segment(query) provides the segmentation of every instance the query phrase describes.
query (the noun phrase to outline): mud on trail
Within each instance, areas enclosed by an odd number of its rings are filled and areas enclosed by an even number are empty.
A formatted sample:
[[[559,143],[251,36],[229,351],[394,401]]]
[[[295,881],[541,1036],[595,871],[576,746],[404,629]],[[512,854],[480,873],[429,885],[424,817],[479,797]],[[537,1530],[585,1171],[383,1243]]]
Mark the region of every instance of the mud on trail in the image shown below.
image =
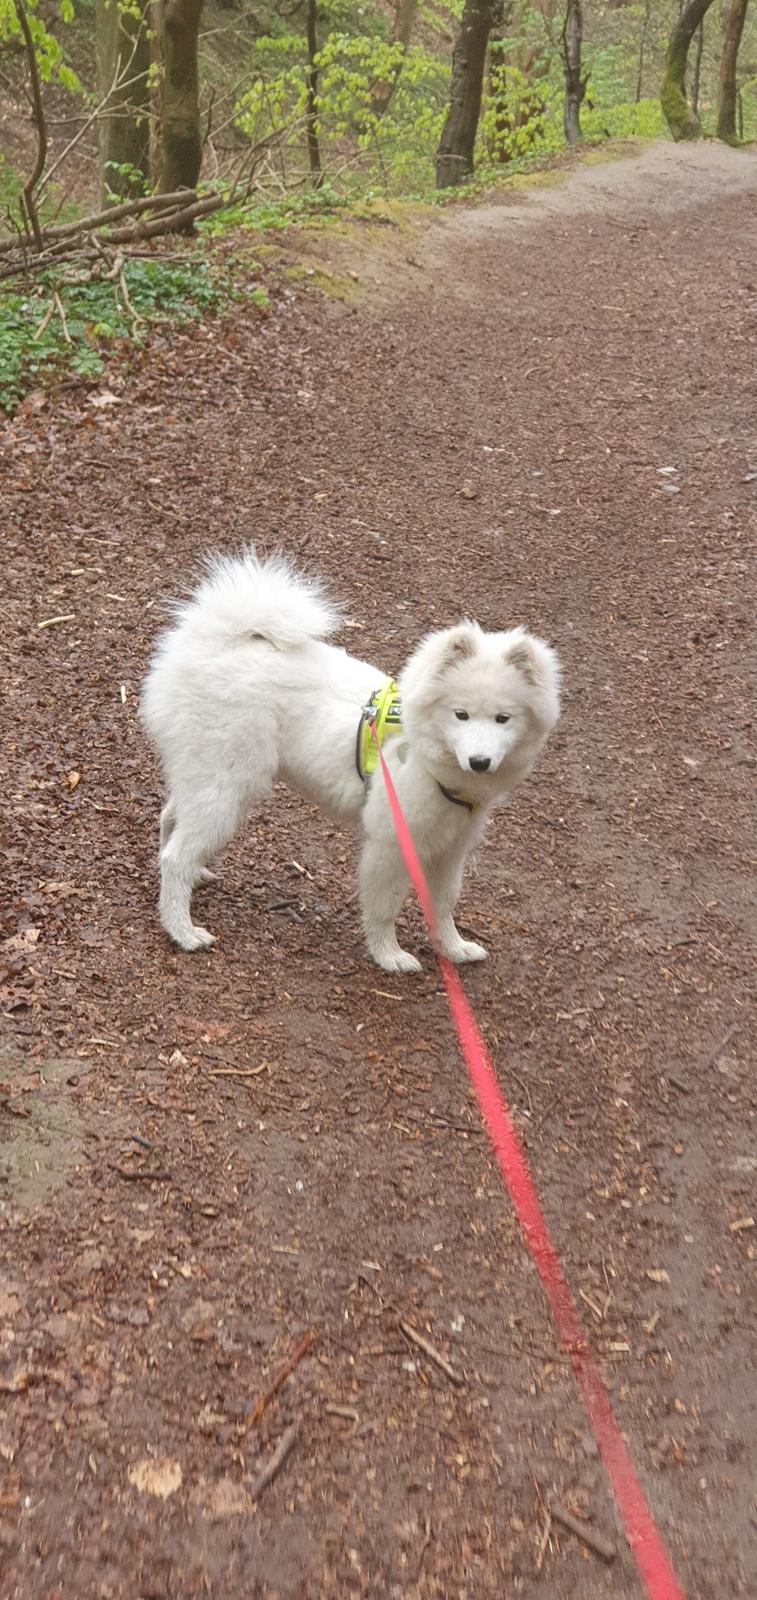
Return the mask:
[[[565,716],[533,780],[495,820],[467,883],[462,921],[490,947],[490,961],[464,979],[500,1073],[614,1404],[688,1596],[704,1600],[752,1594],[757,1586],[754,1081],[749,1075],[750,939],[749,546],[757,487],[757,160],[706,145],[693,152],[664,147],[572,173],[562,185],[450,212],[411,237],[383,228],[384,243],[348,244],[359,300],[341,305],[306,287],[276,291],[269,315],[160,338],[133,374],[29,404],[4,434],[4,862],[0,1140],[0,1534],[3,1594],[16,1599],[372,1596],[624,1600],[641,1595],[588,1427],[479,1123],[418,917],[409,907],[407,939],[426,955],[423,977],[391,982],[364,959],[357,920],[354,839],[283,792],[228,850],[200,912],[220,944],[191,958],[169,948],[155,919],[158,776],[137,724],[137,693],[165,596],[183,588],[202,550],[253,536],[320,570],[347,604],[345,643],[394,670],[426,629],[471,613],[486,627],[525,621],[559,646],[566,672]],[[551,1494],[617,1546],[610,1565],[545,1517]],[[256,1477],[295,1423],[296,1442],[274,1480],[256,1497]],[[451,1363],[458,1385],[399,1329],[404,1319]]]

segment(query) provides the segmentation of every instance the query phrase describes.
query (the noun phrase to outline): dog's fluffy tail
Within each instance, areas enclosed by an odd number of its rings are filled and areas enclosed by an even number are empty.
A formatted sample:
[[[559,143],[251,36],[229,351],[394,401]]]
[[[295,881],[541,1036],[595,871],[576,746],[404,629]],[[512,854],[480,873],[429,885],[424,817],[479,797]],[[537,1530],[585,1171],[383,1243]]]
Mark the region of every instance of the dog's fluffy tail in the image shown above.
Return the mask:
[[[317,582],[299,576],[283,557],[259,558],[250,546],[239,556],[218,556],[210,558],[206,565],[206,576],[190,600],[177,606],[177,621],[219,644],[235,639],[262,638],[278,649],[285,650],[312,640],[324,638],[334,631],[339,621],[339,610],[322,592]]]

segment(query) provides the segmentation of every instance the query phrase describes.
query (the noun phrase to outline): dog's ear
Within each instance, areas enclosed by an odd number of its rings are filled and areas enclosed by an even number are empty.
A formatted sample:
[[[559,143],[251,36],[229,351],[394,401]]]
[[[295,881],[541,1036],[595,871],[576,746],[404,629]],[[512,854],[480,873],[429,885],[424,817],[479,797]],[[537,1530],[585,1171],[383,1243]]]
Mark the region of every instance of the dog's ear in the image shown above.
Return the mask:
[[[537,643],[525,632],[516,636],[507,646],[505,652],[505,663],[520,672],[531,686],[542,685],[544,676],[542,659],[543,649],[539,650]]]
[[[476,647],[476,632],[474,626],[468,623],[463,623],[450,630],[446,637],[439,667],[442,673],[474,655]]]
[[[515,630],[505,646],[504,655],[505,663],[521,673],[527,683],[533,688],[556,697],[559,693],[560,673],[559,661],[554,652],[545,642],[523,630]]]
[[[507,646],[505,653],[505,662],[510,666],[521,672],[528,682],[532,684],[536,681],[535,661],[526,636]]]

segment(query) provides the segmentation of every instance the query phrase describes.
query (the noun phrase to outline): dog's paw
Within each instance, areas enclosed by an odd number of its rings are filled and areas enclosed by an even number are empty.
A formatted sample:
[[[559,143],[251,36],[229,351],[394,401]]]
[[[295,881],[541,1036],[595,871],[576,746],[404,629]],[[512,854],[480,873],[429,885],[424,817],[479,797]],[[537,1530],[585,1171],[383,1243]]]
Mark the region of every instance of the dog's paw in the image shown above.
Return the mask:
[[[216,937],[204,928],[198,925],[193,925],[189,931],[178,938],[174,936],[175,940],[185,951],[192,952],[211,947],[216,943]]]
[[[449,959],[458,964],[480,962],[487,959],[488,953],[484,947],[474,941],[460,940],[453,950],[449,952]]]
[[[218,881],[218,875],[209,868],[204,867],[198,870],[196,881],[196,887],[203,887],[213,884]]]
[[[421,963],[411,953],[398,948],[396,952],[376,958],[382,969],[389,973],[413,973],[422,971]]]

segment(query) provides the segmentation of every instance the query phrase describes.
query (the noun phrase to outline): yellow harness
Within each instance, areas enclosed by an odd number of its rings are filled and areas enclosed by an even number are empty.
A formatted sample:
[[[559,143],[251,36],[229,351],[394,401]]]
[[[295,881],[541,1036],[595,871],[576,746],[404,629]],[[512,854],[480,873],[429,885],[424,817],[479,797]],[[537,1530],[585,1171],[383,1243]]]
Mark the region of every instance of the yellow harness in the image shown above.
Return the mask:
[[[397,683],[389,677],[380,689],[375,691],[361,714],[357,732],[356,749],[356,765],[359,776],[364,781],[374,773],[378,764],[378,748],[382,746],[385,738],[402,732],[401,708]],[[370,728],[375,723],[376,742]]]

